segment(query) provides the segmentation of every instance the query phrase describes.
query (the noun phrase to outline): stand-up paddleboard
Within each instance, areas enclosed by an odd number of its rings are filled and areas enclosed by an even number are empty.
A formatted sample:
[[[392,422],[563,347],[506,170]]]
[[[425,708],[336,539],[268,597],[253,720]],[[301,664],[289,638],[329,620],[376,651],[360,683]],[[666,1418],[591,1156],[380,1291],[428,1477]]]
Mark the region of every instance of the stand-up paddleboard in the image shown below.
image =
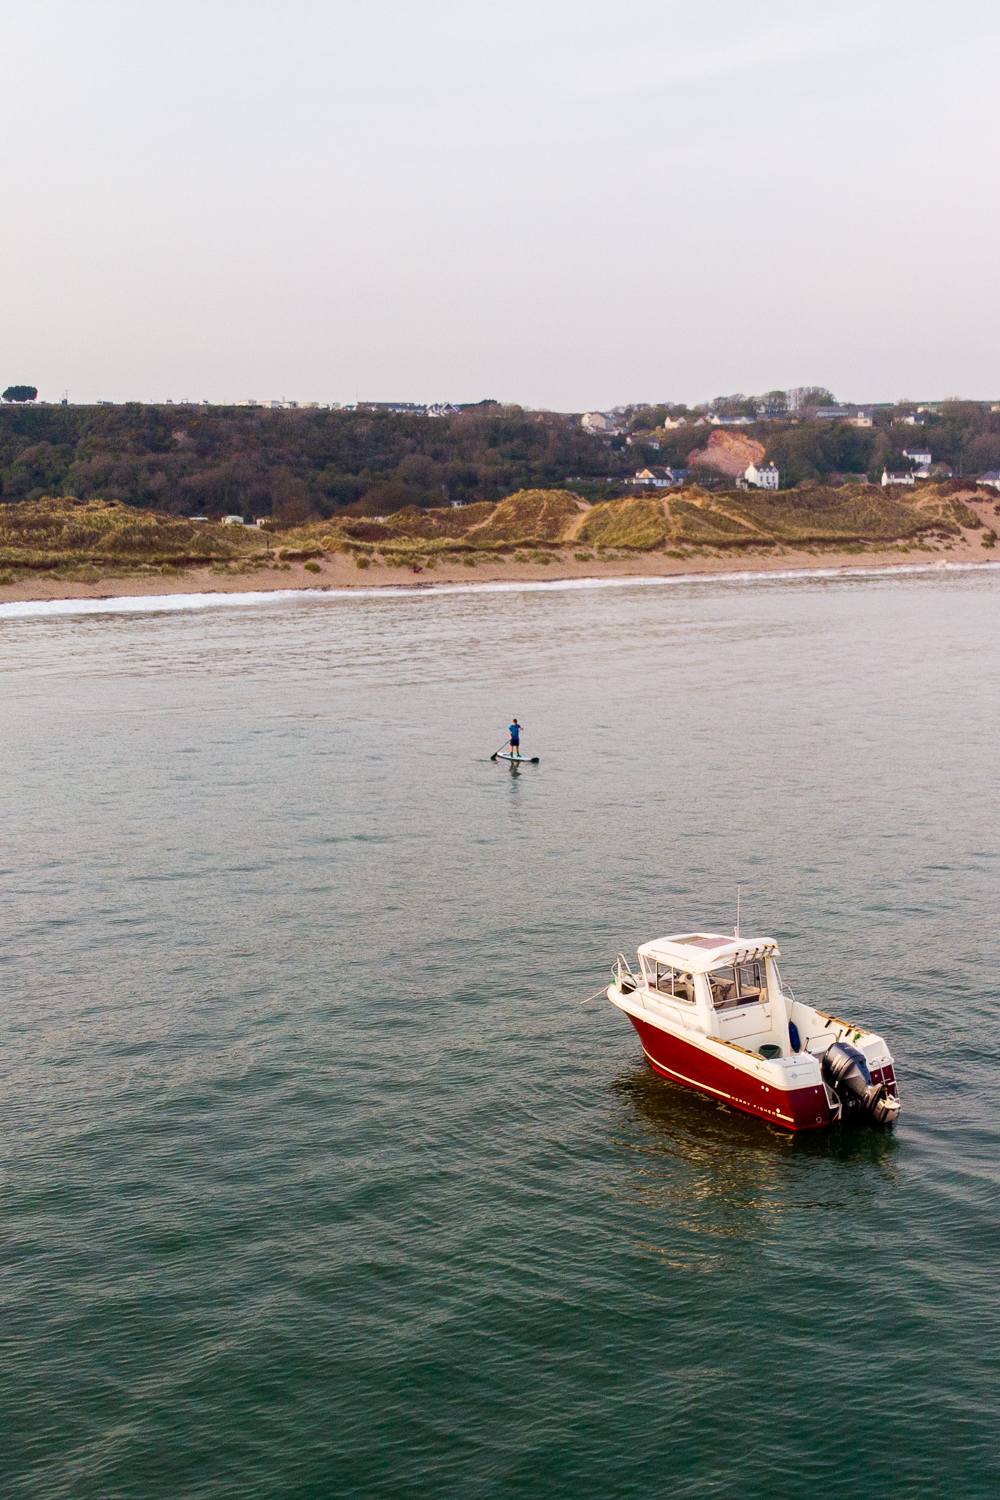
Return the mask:
[[[510,754],[498,753],[494,758],[508,761],[514,764],[538,764],[541,757],[524,757],[519,755],[515,756]]]

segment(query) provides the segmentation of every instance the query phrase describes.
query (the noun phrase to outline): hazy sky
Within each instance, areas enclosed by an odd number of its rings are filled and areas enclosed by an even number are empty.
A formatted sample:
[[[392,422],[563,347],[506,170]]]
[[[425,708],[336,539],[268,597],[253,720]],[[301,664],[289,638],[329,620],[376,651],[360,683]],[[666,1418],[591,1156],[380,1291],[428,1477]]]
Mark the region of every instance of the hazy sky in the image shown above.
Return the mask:
[[[703,400],[719,394],[821,382],[843,399],[1000,395],[999,6],[974,0],[696,0],[406,0],[0,0],[2,157],[0,161],[0,382],[35,383],[44,399],[96,399],[503,400],[575,411],[637,400]]]

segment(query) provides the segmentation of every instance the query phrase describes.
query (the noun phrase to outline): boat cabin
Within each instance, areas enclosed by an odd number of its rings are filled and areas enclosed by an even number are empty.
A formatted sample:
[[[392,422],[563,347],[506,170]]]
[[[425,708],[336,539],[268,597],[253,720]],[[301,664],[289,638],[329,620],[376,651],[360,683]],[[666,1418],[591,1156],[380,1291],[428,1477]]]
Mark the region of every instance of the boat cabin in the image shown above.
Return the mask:
[[[765,1057],[788,1054],[788,1019],[775,961],[779,953],[776,941],[766,938],[743,939],[726,936],[695,933],[657,939],[638,948],[641,971],[640,987],[678,1017],[687,1026],[758,1052],[765,1047]]]

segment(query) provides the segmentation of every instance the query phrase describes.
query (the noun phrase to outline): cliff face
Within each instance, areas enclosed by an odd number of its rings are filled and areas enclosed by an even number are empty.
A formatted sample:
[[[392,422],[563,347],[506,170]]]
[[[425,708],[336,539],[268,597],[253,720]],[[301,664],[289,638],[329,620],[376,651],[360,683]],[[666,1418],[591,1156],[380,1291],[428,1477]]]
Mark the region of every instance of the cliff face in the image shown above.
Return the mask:
[[[711,434],[705,447],[688,454],[688,467],[701,467],[721,473],[733,478],[743,474],[750,463],[757,464],[763,460],[766,451],[764,445],[742,434],[725,429],[716,429]]]

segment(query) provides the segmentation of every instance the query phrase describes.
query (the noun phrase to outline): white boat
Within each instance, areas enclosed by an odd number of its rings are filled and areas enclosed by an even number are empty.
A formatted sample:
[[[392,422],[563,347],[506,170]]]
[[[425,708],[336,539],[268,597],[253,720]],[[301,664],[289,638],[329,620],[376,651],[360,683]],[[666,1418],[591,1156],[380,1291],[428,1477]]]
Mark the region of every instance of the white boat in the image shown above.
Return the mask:
[[[657,1073],[791,1130],[820,1129],[848,1116],[891,1127],[900,1109],[893,1059],[883,1037],[804,1004],[783,988],[777,965],[779,950],[775,940],[690,932],[654,940],[638,948],[639,971],[635,973],[621,954],[606,998],[629,1017],[638,1034],[648,1062]]]

